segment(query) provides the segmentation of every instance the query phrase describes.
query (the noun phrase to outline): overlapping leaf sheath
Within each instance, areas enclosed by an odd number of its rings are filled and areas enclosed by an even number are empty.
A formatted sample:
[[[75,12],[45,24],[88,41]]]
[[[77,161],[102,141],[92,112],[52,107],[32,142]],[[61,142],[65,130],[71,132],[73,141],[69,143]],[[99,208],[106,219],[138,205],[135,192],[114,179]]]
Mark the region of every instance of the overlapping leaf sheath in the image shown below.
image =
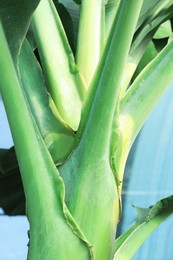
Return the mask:
[[[79,128],[79,144],[68,160],[59,168],[66,187],[66,202],[70,210],[88,239],[93,246],[94,255],[95,259],[109,259],[113,258],[112,249],[117,224],[119,217],[119,198],[117,190],[117,184],[112,171],[110,163],[110,143],[114,113],[118,100],[120,82],[122,73],[128,53],[142,2],[131,1],[130,10],[128,4],[125,0],[121,7],[117,23],[115,27],[111,43],[107,46],[98,70],[93,81],[93,85],[88,96],[89,100],[85,104],[81,127],[82,131]],[[127,23],[124,23],[124,18],[128,15],[131,31],[127,30]],[[120,43],[115,49],[115,44],[118,39]],[[122,26],[125,33],[121,34]],[[117,59],[120,65],[117,68]],[[120,52],[120,46],[122,47]]]
[[[9,35],[3,27],[3,20],[0,26],[0,40],[1,44],[0,55],[0,71],[1,77],[0,88],[10,125],[14,142],[23,182],[27,204],[27,213],[30,224],[30,234],[29,259],[50,259],[54,260],[61,259],[92,259],[92,249],[79,228],[76,222],[65,205],[64,201],[65,193],[64,184],[60,176],[40,134],[37,124],[33,117],[30,107],[27,101],[16,70],[17,52],[12,51],[6,39]],[[27,29],[26,23],[24,28],[22,28],[21,33],[16,35],[16,41],[18,42],[18,38],[23,39]],[[17,10],[24,10],[26,6],[23,1],[23,5],[17,5],[16,16],[17,18]],[[28,18],[28,23],[31,14],[25,18],[25,13],[23,13],[23,19]],[[8,30],[12,32],[14,27],[9,25]],[[66,248],[64,251],[64,244],[66,244]]]
[[[0,40],[1,44],[0,53],[0,89],[6,109],[12,133],[26,198],[26,205],[30,228],[29,259],[61,260],[112,260],[114,253],[114,241],[117,223],[121,212],[120,197],[124,167],[128,153],[133,141],[149,113],[165,89],[172,81],[173,62],[170,58],[173,54],[173,40],[168,44],[142,71],[127,91],[125,90],[134,71],[129,70],[127,76],[127,84],[122,83],[125,64],[129,62],[128,57],[133,57],[137,65],[158,26],[172,15],[173,2],[169,0],[163,1],[134,0],[126,1],[107,0],[91,1],[91,7],[86,0],[81,1],[85,12],[81,12],[81,24],[85,25],[90,8],[94,14],[94,10],[98,11],[96,28],[99,28],[97,38],[101,37],[96,59],[92,64],[92,55],[88,57],[86,69],[90,65],[93,74],[95,70],[101,53],[101,46],[104,40],[103,31],[106,22],[108,40],[94,76],[83,110],[81,123],[78,131],[85,91],[82,79],[74,60],[73,54],[67,40],[61,21],[51,0],[42,0],[34,15],[32,25],[36,38],[37,46],[40,54],[43,72],[26,40],[22,46],[32,14],[39,2],[18,0],[11,2],[1,0],[0,5]],[[172,196],[144,212],[140,209],[140,213],[145,213],[129,231],[119,240],[115,257],[121,258],[131,247],[127,237],[135,237],[141,229],[144,236],[137,241],[135,249],[152,230],[166,217],[172,212]],[[85,65],[87,51],[82,58],[83,51],[78,49],[77,54]],[[83,26],[79,27],[79,42],[84,40]],[[105,4],[112,8],[110,12],[105,12]],[[90,44],[91,54],[97,49]],[[3,164],[0,163],[0,173],[3,174]],[[94,30],[89,28],[86,34],[92,32],[92,38]],[[78,132],[74,143],[74,135],[73,130]],[[61,164],[57,170],[54,161]],[[4,151],[0,151],[0,156],[4,157]],[[89,70],[89,78],[88,83],[92,77]],[[134,247],[130,254],[134,252]]]
[[[105,42],[105,0],[84,0],[81,2],[80,15],[79,28],[77,48],[76,58],[76,62],[85,80],[87,89],[90,87],[90,84],[94,74],[101,55],[102,53]],[[85,53],[85,55],[82,54]]]
[[[120,105],[119,116],[119,137],[117,143],[116,142],[117,148],[112,153],[112,158],[114,167],[117,174],[117,178],[122,182],[125,163],[130,149],[133,142],[143,125],[148,116],[163,93],[169,87],[173,80],[173,60],[169,58],[173,56],[173,41],[172,41],[145,67],[145,68],[139,75],[130,87],[126,93],[121,101]],[[115,146],[115,144],[112,145]]]
[[[69,45],[62,25],[60,19],[52,2],[48,0],[42,0],[33,17],[33,28],[38,46],[39,51],[42,63],[44,74],[46,78],[48,89],[52,97],[61,117],[72,129],[76,131],[79,125],[81,114],[82,103],[84,99],[84,94],[85,92],[82,80],[77,67],[75,64],[73,54]]]
[[[56,164],[62,163],[68,156],[72,150],[74,145],[74,134],[72,130],[68,126],[63,123],[58,114],[57,110],[51,97],[46,90],[45,81],[42,72],[41,68],[38,63],[26,39],[23,44],[20,52],[18,66],[19,74],[21,78],[21,82],[26,96],[33,114],[38,126],[42,136],[51,154],[53,159]]]

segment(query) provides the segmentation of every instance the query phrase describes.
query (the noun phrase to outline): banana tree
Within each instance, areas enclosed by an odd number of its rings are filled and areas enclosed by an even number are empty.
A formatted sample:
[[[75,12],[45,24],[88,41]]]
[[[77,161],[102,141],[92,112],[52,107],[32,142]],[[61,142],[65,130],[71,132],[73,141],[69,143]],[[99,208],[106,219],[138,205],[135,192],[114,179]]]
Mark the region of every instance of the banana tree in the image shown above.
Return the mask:
[[[136,207],[138,214],[135,224],[126,232],[116,239],[116,230],[121,214],[121,194],[125,164],[132,145],[149,114],[164,92],[173,81],[173,42],[171,36],[172,31],[170,23],[173,13],[173,1],[123,0],[108,0],[76,1],[73,11],[79,12],[80,7],[79,27],[76,42],[74,35],[72,19],[64,6],[68,7],[68,1],[36,0],[31,1],[21,0],[0,0],[0,73],[1,77],[0,90],[7,114],[14,142],[14,145],[21,176],[17,175],[17,183],[21,185],[22,180],[24,191],[21,196],[26,198],[25,210],[30,226],[28,259],[48,259],[52,260],[63,259],[94,259],[98,260],[117,259],[130,259],[143,242],[155,228],[173,212],[173,196],[165,198],[146,209]],[[1,150],[0,156],[1,185],[6,187],[9,173],[18,174],[17,162],[15,161],[14,152]],[[157,34],[166,33],[169,39],[160,49],[153,39]],[[1,204],[7,212],[11,212],[11,208],[1,200]],[[14,159],[9,167],[8,158]],[[167,30],[163,29],[166,22]],[[2,196],[8,195],[2,191]]]

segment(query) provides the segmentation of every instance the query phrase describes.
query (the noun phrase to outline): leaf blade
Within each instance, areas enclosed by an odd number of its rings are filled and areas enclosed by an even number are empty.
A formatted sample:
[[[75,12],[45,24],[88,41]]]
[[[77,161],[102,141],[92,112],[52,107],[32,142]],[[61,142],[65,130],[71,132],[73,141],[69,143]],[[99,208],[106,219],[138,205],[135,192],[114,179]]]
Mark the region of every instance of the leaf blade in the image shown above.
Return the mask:
[[[7,39],[13,57],[16,57],[18,53],[23,40],[29,25],[30,20],[33,12],[37,6],[39,4],[40,0],[33,0],[32,2],[25,0],[16,0],[12,2],[13,1],[7,0],[1,0],[0,3],[0,12],[1,20]],[[18,28],[17,30],[15,29]]]
[[[153,206],[146,209],[144,209],[138,208],[138,209],[141,214],[141,216],[137,219],[135,224],[127,231],[115,241],[115,252],[114,259],[127,260],[131,259],[131,258],[138,249],[149,235],[168,217],[173,213],[173,196],[169,196],[169,197],[163,199],[159,201]]]

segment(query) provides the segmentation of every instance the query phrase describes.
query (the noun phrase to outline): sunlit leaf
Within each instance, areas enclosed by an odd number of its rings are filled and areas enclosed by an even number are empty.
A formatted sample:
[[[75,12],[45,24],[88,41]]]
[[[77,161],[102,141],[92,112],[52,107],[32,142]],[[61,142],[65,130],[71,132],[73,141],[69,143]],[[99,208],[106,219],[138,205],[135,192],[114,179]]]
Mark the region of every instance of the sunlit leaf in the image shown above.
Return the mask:
[[[155,39],[167,38],[171,36],[172,32],[171,23],[169,19],[168,21],[167,21],[160,25],[160,26],[156,32],[153,37]]]
[[[155,205],[148,208],[143,208],[135,207],[138,213],[136,221],[134,225],[128,230],[115,240],[115,252],[114,259],[123,260],[129,260],[138,249],[149,235],[168,217],[173,213],[173,196],[169,196],[169,197],[163,199],[157,202]]]

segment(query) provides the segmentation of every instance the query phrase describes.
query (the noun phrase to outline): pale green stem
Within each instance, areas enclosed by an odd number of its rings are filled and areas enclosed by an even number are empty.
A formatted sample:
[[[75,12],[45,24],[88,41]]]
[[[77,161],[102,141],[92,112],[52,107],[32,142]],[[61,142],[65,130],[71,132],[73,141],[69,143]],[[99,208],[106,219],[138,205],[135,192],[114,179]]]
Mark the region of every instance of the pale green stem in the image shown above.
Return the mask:
[[[82,260],[85,259],[89,259],[89,250],[84,245],[84,239],[80,240],[78,236],[78,228],[64,203],[65,190],[63,182],[41,137],[20,84],[17,74],[1,24],[0,25],[0,40],[1,44],[0,53],[0,73],[1,77],[0,88],[2,96],[5,106],[13,138],[19,164],[26,197],[27,208],[27,212],[30,224],[30,234],[29,259],[32,260],[39,259],[37,260],[48,259],[54,260],[59,259],[67,259],[72,260],[78,257]],[[68,245],[64,250],[63,246],[66,241]],[[73,227],[75,231],[73,232]]]
[[[48,88],[50,92],[60,114],[62,118],[73,130],[77,130],[80,120],[82,103],[83,101],[85,92],[83,84],[74,60],[73,54],[68,43],[62,24],[54,6],[52,2],[48,0],[42,0],[35,12],[33,16],[32,24],[38,47],[41,58],[43,69],[47,82]]]
[[[138,1],[132,0],[129,5],[128,1],[122,1],[122,5],[120,11],[112,36],[112,40],[108,44],[105,49],[104,53],[93,81],[93,85],[91,91],[91,95],[95,90],[95,93],[85,128],[84,130],[82,139],[87,139],[88,144],[93,146],[95,143],[99,154],[102,153],[104,154],[107,149],[109,150],[110,141],[110,137],[112,132],[112,126],[114,115],[115,110],[118,100],[121,83],[122,75],[132,39],[142,3],[142,0]]]
[[[126,0],[122,4],[117,20],[112,39],[107,46],[98,70],[95,76],[91,90],[92,96],[89,93],[89,100],[86,107],[84,107],[84,111],[89,108],[91,110],[84,115],[87,119],[81,135],[79,144],[71,156],[60,169],[63,178],[66,185],[66,201],[69,208],[75,218],[78,222],[93,245],[94,254],[97,259],[111,259],[112,253],[112,243],[114,239],[117,224],[119,216],[119,199],[115,180],[110,165],[109,157],[110,153],[110,138],[112,131],[112,125],[114,113],[117,104],[119,91],[119,84],[121,80],[121,76],[128,53],[140,10],[142,1],[130,0],[130,6]],[[128,22],[123,22],[126,18]],[[124,32],[122,35],[122,29]]]
[[[104,30],[105,24],[105,6],[103,0],[82,0],[81,6],[80,17],[79,29],[78,36],[77,49],[76,60],[78,67],[86,82],[86,87],[89,88],[92,79],[102,52],[105,40]]]

